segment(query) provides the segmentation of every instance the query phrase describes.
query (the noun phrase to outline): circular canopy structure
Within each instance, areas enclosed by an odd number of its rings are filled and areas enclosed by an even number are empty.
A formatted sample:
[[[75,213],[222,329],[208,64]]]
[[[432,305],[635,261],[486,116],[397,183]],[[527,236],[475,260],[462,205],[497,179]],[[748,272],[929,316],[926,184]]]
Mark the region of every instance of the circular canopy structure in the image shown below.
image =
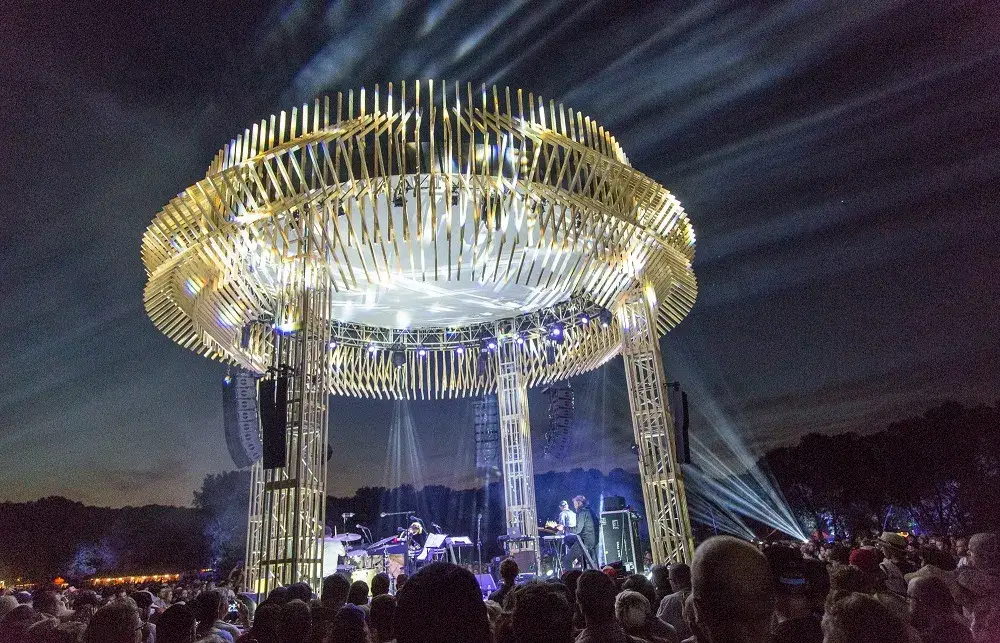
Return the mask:
[[[662,335],[685,316],[695,301],[694,232],[679,202],[664,188],[631,167],[616,139],[589,117],[519,90],[420,81],[330,96],[255,124],[218,152],[205,177],[166,204],[144,234],[142,253],[148,276],[144,304],[154,324],[177,343],[214,358],[261,372],[272,366],[273,333],[298,333],[310,316],[328,340],[326,359],[331,392],[361,396],[438,398],[481,394],[496,388],[495,365],[481,356],[503,341],[515,341],[523,351],[520,363],[529,385],[561,379],[595,368],[620,352],[623,317],[617,314],[626,294],[640,288],[657,300],[656,329]],[[302,292],[320,293],[321,308],[302,304]]]

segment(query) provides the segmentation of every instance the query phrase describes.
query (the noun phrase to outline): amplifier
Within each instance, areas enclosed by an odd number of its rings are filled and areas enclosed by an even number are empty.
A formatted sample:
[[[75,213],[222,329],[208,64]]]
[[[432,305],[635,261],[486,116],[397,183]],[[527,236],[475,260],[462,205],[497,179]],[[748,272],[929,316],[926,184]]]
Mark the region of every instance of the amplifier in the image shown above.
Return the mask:
[[[601,539],[605,564],[609,565],[620,562],[628,574],[643,573],[643,557],[640,547],[638,517],[632,512],[628,510],[619,511],[605,511],[601,513],[600,523],[601,529]]]

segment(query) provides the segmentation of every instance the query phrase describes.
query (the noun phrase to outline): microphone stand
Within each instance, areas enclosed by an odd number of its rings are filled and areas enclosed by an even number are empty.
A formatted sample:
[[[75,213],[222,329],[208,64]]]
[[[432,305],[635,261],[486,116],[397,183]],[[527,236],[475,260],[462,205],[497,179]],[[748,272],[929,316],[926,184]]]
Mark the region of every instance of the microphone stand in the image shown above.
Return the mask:
[[[478,573],[482,575],[482,560],[481,537],[481,530],[482,512],[477,515],[476,545],[477,549],[477,559]]]

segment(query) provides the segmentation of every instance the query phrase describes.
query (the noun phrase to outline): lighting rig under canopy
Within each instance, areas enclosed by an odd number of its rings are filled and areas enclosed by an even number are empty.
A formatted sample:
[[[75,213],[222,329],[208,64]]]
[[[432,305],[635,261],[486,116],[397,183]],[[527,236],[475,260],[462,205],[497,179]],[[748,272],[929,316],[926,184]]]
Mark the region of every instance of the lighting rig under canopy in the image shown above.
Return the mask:
[[[365,397],[438,399],[498,393],[508,533],[529,538],[522,547],[538,551],[526,389],[589,371],[623,353],[655,561],[686,560],[691,556],[690,527],[674,447],[658,338],[683,319],[695,303],[694,232],[677,198],[631,166],[616,138],[588,116],[519,90],[424,80],[329,96],[253,124],[216,154],[204,178],[164,205],[143,236],[142,255],[148,277],[144,304],[155,326],[183,347],[270,378],[280,371],[288,376],[288,461],[278,469],[254,468],[247,564],[248,577],[258,590],[302,579],[317,586],[321,567],[326,481],[327,407],[329,394]]]

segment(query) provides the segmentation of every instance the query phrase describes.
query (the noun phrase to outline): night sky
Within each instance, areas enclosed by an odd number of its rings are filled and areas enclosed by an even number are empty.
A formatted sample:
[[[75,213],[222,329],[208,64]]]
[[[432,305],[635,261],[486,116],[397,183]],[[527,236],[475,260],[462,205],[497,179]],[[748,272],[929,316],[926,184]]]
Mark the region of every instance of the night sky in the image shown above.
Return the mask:
[[[998,399],[1000,106],[1000,2],[975,2],[741,2],[462,2],[191,2],[67,3],[42,0],[0,7],[4,36],[0,41],[0,302],[0,500],[27,500],[55,494],[99,505],[166,503],[186,505],[205,474],[232,468],[223,437],[220,386],[226,368],[174,345],[155,330],[142,308],[141,233],[170,197],[201,178],[214,151],[253,121],[324,92],[420,77],[507,84],[555,98],[598,120],[618,136],[634,165],[678,195],[697,229],[700,295],[691,316],[664,341],[666,369],[690,391],[695,435],[721,448],[719,435],[735,430],[756,452],[810,431],[865,430],[947,399],[992,403]],[[622,368],[619,360],[577,382],[579,424],[570,459],[555,464],[536,453],[536,469],[634,466]],[[330,493],[349,494],[360,485],[392,480],[384,470],[394,404],[334,397]],[[474,448],[468,403],[410,404],[426,483],[468,484]],[[532,396],[535,438],[545,430],[544,398]]]

